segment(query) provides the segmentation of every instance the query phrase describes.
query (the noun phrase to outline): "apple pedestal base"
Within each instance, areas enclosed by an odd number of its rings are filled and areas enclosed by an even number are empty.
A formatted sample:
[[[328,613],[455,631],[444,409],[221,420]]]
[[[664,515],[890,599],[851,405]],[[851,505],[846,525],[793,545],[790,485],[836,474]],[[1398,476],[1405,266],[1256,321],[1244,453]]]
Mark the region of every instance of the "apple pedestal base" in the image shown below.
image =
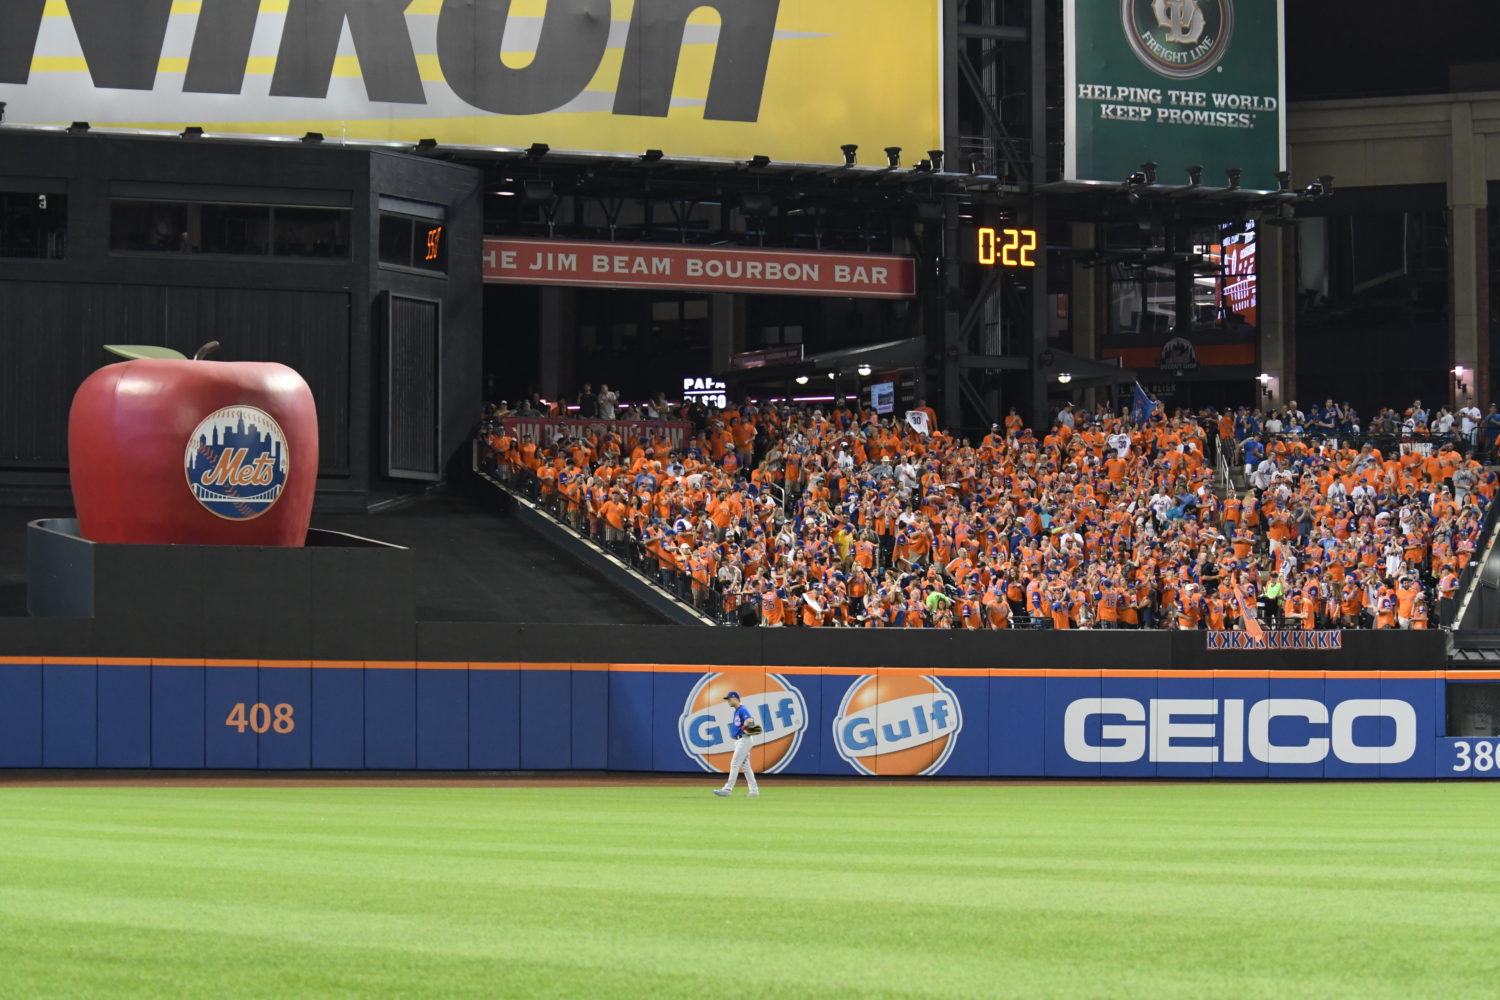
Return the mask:
[[[116,635],[124,646],[161,649],[160,639],[170,636],[175,649],[184,643],[207,650],[223,645],[264,657],[307,657],[321,636],[370,647],[369,656],[400,659],[400,649],[411,645],[416,611],[412,552],[403,547],[344,533],[311,529],[303,547],[97,544],[79,536],[77,519],[57,518],[30,522],[27,536],[28,614],[37,617],[87,619],[96,639]]]

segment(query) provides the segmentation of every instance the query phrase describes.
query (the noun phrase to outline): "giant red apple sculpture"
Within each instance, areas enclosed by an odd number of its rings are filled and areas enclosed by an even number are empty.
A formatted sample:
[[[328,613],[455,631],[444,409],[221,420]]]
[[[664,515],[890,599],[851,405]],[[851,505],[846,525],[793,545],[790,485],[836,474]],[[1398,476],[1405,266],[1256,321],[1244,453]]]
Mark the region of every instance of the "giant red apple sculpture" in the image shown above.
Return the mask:
[[[192,360],[170,349],[142,346],[107,348],[131,360],[110,365],[90,375],[75,393],[69,420],[69,451],[72,488],[82,536],[93,542],[133,544],[220,544],[266,546],[301,546],[307,534],[319,463],[316,409],[310,388],[296,371],[277,363],[204,361],[217,342],[200,349]]]

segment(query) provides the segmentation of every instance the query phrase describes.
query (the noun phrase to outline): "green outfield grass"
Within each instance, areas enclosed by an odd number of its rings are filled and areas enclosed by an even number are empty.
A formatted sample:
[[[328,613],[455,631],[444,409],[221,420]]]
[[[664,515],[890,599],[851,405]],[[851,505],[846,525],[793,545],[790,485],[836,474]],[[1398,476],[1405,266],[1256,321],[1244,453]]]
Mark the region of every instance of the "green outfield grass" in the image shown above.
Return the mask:
[[[702,787],[626,785],[607,788],[0,788],[0,997],[579,997],[679,998],[1070,997],[1493,997],[1500,968],[1500,790],[1487,784],[1072,786],[997,787],[956,784],[790,787],[768,778],[761,799],[715,799]]]

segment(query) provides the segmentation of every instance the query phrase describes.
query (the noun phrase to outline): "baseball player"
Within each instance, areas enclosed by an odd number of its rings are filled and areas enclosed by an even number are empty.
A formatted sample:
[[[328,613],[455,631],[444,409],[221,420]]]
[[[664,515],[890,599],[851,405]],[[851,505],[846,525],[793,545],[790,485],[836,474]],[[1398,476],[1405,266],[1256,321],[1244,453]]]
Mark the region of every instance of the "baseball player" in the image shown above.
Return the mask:
[[[715,796],[726,797],[731,795],[738,773],[743,770],[748,788],[748,797],[759,797],[758,785],[750,763],[751,738],[761,732],[761,727],[753,719],[748,709],[742,706],[739,692],[731,691],[723,697],[731,706],[730,734],[734,741],[734,747],[725,785],[721,788],[712,790]]]

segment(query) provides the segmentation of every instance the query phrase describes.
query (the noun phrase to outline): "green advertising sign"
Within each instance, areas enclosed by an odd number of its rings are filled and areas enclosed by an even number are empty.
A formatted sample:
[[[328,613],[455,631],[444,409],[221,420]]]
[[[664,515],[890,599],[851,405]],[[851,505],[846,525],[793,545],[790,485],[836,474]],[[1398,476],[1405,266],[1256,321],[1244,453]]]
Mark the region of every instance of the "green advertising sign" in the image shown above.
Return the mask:
[[[1282,0],[1066,0],[1066,180],[1122,182],[1144,162],[1158,161],[1164,183],[1187,183],[1187,167],[1203,166],[1205,186],[1226,186],[1225,169],[1240,167],[1245,190],[1276,190],[1275,173],[1285,167],[1285,101]]]

